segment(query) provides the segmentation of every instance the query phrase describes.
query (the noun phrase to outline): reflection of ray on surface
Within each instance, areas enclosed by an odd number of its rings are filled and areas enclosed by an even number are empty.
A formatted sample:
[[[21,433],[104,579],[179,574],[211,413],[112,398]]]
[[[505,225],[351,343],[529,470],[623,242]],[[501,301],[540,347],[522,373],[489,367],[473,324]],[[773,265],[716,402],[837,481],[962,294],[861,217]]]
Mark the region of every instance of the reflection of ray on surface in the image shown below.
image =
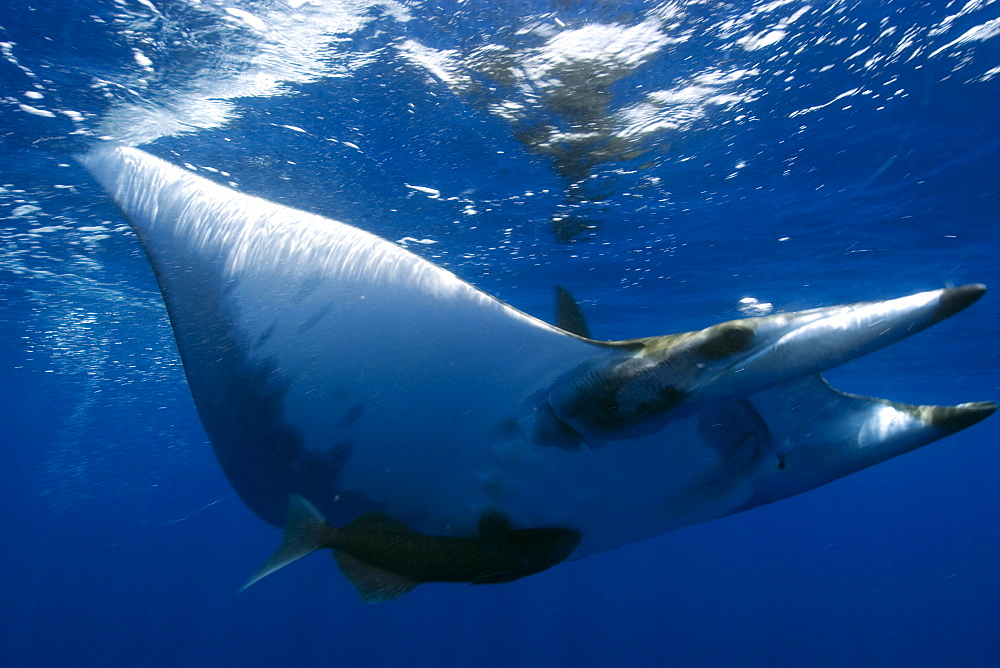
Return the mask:
[[[365,52],[348,52],[340,48],[336,37],[355,33],[377,18],[376,8],[399,22],[410,20],[406,7],[391,0],[351,0],[337,3],[311,3],[293,2],[256,7],[255,12],[193,1],[171,7],[167,17],[152,5],[121,11],[118,20],[123,38],[133,43],[137,71],[98,83],[120,100],[103,118],[97,134],[130,144],[144,144],[161,137],[220,127],[238,116],[235,98],[280,96],[294,92],[289,84],[306,84],[328,77],[346,76],[371,60]]]

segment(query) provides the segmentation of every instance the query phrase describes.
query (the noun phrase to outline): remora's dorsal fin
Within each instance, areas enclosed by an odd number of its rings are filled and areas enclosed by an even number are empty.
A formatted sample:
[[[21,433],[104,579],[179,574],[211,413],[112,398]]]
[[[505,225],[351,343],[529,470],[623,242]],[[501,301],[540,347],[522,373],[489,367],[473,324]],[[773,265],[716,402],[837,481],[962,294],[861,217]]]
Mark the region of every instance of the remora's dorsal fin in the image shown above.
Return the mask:
[[[261,579],[294,561],[328,545],[337,530],[327,525],[321,513],[307,500],[300,496],[294,494],[289,497],[287,516],[282,543],[242,587],[241,592]]]
[[[557,285],[555,288],[556,292],[557,308],[556,326],[565,331],[586,338],[591,338],[590,330],[579,304],[565,287]]]
[[[343,574],[356,588],[362,600],[367,603],[372,603],[392,600],[408,593],[420,583],[406,577],[372,565],[345,552],[334,550],[333,556]]]

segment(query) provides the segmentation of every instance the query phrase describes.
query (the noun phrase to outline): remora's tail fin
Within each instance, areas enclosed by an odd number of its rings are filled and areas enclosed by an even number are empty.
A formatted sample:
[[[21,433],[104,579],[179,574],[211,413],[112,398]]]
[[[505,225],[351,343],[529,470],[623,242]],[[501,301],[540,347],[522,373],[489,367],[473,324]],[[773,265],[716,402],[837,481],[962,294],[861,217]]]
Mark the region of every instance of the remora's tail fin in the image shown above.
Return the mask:
[[[327,524],[319,511],[306,498],[293,494],[289,498],[287,516],[282,543],[240,589],[241,592],[261,579],[294,561],[324,547],[331,547],[330,543],[337,530]]]

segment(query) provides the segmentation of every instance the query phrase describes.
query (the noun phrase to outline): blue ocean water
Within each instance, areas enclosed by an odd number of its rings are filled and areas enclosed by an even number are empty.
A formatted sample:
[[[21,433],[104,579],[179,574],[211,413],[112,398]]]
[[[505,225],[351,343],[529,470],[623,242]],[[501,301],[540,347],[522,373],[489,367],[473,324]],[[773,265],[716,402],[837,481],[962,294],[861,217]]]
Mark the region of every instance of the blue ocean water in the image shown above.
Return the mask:
[[[345,665],[484,666],[985,666],[1000,663],[999,418],[802,496],[579,561],[503,586],[425,585],[395,602],[364,606],[327,558],[315,555],[241,593],[236,591],[277,542],[277,532],[241,505],[218,468],[190,399],[160,296],[141,249],[112,202],[71,157],[104,137],[130,143],[238,190],[346,221],[400,243],[522,310],[551,321],[554,285],[567,285],[581,302],[596,337],[614,339],[690,330],[744,315],[890,297],[973,281],[1000,287],[1000,113],[1000,2],[944,2],[474,2],[58,0],[0,6],[0,242],[0,528],[0,663],[5,666]],[[990,292],[976,306],[920,335],[827,374],[840,389],[914,403],[953,403],[1000,398],[1000,300]]]

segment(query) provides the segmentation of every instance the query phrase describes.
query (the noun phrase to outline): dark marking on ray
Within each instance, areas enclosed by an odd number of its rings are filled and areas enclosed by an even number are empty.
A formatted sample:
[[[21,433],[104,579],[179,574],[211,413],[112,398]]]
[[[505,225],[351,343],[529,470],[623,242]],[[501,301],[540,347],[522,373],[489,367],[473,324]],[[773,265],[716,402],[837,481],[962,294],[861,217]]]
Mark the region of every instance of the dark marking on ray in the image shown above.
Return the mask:
[[[519,429],[519,426],[517,421],[513,419],[505,419],[507,420],[502,420],[497,423],[494,430],[497,435],[504,436],[509,436],[517,433]]]
[[[317,324],[331,311],[333,305],[332,303],[328,303],[319,309],[302,324],[300,328],[300,332],[304,333],[306,332]]]
[[[709,331],[709,339],[698,347],[698,352],[708,359],[718,359],[730,356],[746,350],[754,337],[754,329],[745,323],[736,322],[723,324]]]
[[[318,288],[322,285],[322,277],[316,276],[308,279],[304,278],[300,280],[299,287],[294,296],[293,299],[297,301],[301,301],[307,297]]]
[[[161,289],[195,403],[220,465],[245,504],[264,520],[277,526],[282,526],[289,494],[295,493],[318,499],[330,499],[349,456],[349,449],[329,453],[306,451],[301,432],[282,418],[289,386],[275,360],[252,354],[261,337],[248,341],[234,318],[231,294],[238,282],[224,277],[223,269],[196,257],[172,257],[166,267],[153,255],[148,255]],[[359,513],[381,508],[358,494],[341,493],[340,502],[324,504],[320,510],[336,522],[347,521]],[[184,283],[186,305],[197,303],[198,309],[183,308],[174,300],[175,284]],[[175,272],[175,265],[185,266],[184,272]],[[261,336],[271,336],[267,329]]]
[[[254,346],[256,348],[262,345],[268,341],[274,333],[276,326],[275,324],[271,324],[260,334],[255,343]]]
[[[351,441],[337,441],[329,451],[325,452],[303,449],[299,449],[294,460],[290,462],[289,469],[295,479],[295,489],[303,489],[322,490],[331,480],[335,480],[350,458],[352,450]]]
[[[983,402],[969,403],[956,406],[913,406],[889,402],[893,406],[941,430],[952,433],[962,430],[979,422],[993,414],[998,409],[998,404],[994,402]]]
[[[929,324],[934,324],[953,315],[974,303],[986,293],[986,286],[981,284],[971,284],[947,289],[940,295],[938,307]]]
[[[222,278],[220,274],[220,279],[218,283],[220,296],[229,296],[234,292],[238,285],[238,280],[235,278]]]
[[[364,412],[365,406],[365,402],[359,401],[347,410],[345,414],[338,423],[338,427],[342,428],[346,428],[352,425],[361,417]]]

